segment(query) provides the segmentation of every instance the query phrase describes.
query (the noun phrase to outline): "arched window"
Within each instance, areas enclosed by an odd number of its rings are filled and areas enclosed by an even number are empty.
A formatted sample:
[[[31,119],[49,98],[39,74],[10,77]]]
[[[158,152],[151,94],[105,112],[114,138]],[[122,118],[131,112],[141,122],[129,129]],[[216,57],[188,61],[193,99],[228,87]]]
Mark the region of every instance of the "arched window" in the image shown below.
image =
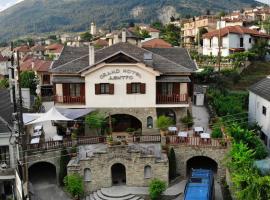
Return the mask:
[[[87,169],[84,169],[84,181],[91,181],[91,177],[92,179],[91,174],[91,170],[89,168],[85,168]]]
[[[149,128],[153,128],[153,118],[150,116],[148,116],[147,119],[147,127]]]
[[[151,178],[152,177],[152,173],[151,166],[147,165],[146,167],[145,165],[144,172],[144,178],[147,179]]]

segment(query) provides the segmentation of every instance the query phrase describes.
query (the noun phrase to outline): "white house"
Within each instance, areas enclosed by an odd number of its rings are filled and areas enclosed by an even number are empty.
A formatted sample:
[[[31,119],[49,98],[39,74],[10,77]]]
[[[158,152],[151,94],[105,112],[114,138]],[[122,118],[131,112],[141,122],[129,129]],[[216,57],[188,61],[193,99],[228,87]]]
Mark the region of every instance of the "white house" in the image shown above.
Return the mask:
[[[264,141],[268,148],[270,148],[270,76],[268,76],[268,77],[256,83],[249,88],[249,122],[252,123],[258,123],[258,125],[262,127],[262,133],[261,137]]]
[[[246,51],[252,48],[252,47],[256,42],[257,39],[262,38],[269,40],[270,39],[270,35],[258,32],[258,31],[250,29],[245,27],[239,26],[229,26],[221,29],[209,32],[203,35],[203,55],[209,55],[217,56],[219,51],[219,47],[218,43],[219,39],[219,35],[221,38],[221,56],[225,57],[228,56],[233,53]]]

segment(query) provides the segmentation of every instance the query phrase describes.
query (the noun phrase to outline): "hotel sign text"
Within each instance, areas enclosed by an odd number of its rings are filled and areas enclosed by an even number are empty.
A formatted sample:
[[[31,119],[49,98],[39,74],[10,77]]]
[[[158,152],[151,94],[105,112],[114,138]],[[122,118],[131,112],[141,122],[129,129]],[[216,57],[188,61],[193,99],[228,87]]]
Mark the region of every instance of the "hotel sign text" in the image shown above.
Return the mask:
[[[100,79],[105,79],[107,78],[109,80],[132,80],[136,77],[141,78],[141,74],[140,73],[133,70],[127,69],[114,69],[103,73],[100,75]]]

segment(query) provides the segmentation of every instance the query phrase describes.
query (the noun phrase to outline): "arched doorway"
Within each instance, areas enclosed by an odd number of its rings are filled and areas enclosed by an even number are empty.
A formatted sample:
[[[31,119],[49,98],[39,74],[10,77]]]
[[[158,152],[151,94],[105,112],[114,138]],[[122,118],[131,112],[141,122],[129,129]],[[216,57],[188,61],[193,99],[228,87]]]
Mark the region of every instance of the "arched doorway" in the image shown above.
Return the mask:
[[[56,168],[54,165],[48,162],[38,162],[29,167],[28,171],[29,173],[29,179],[32,184],[55,184],[57,183]]]
[[[115,163],[117,164],[112,165],[111,169],[112,185],[125,185],[126,183],[126,169],[124,165],[119,163]]]
[[[189,159],[186,164],[186,170],[187,174],[185,175],[189,176],[191,172],[191,169],[209,169],[213,171],[216,175],[218,169],[218,165],[216,161],[208,157],[204,156],[196,156]]]
[[[137,131],[137,130],[142,129],[142,124],[140,120],[135,117],[131,115],[125,114],[116,114],[111,116],[112,118],[112,124],[113,132],[126,132],[127,130],[127,129],[131,128]]]

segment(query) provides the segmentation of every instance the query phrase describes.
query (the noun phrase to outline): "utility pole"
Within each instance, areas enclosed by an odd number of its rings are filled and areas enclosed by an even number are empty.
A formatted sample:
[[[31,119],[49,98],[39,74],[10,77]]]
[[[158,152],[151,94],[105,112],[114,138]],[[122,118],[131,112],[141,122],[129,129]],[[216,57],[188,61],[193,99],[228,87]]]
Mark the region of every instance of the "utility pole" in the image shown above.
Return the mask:
[[[22,165],[24,189],[24,199],[29,199],[29,195],[28,186],[29,182],[28,177],[28,166],[27,162],[28,162],[27,156],[27,152],[28,134],[27,134],[24,132],[23,115],[22,95],[21,88],[20,66],[20,58],[19,51],[16,52],[17,60],[17,72],[18,86],[19,104],[19,112],[18,117],[19,121],[18,125],[19,131],[19,136],[21,140],[22,150]]]
[[[221,16],[219,16],[219,27],[218,42],[218,70],[220,73],[221,69]]]

